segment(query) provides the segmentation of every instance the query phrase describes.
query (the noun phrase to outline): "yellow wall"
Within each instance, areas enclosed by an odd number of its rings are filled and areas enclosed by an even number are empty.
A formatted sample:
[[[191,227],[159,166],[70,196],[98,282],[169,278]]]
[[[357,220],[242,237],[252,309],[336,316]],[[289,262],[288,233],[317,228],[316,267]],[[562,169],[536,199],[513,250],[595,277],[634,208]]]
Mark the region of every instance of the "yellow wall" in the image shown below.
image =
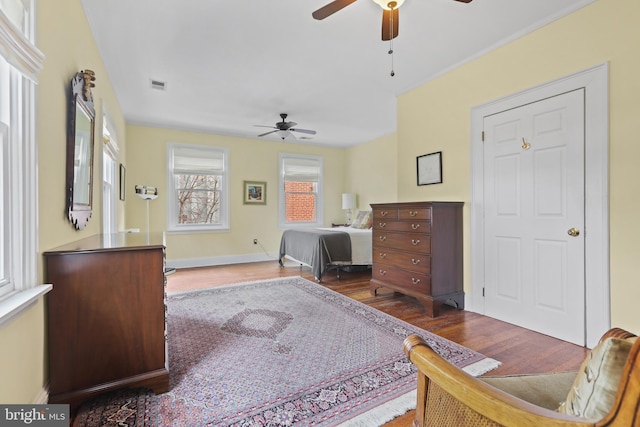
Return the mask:
[[[36,302],[37,303],[4,325],[0,326],[0,341],[2,348],[0,355],[0,403],[7,404],[30,403],[43,403],[46,366],[45,349],[45,314],[43,298]]]
[[[65,214],[65,171],[67,111],[67,94],[70,89],[70,82],[75,73],[83,69],[93,69],[96,73],[97,81],[93,92],[97,118],[96,124],[98,142],[102,126],[102,106],[104,101],[116,127],[123,156],[125,146],[124,121],[79,0],[37,1],[36,44],[46,57],[37,88],[36,103],[36,133],[39,163],[39,248],[41,252],[54,247],[98,233],[101,229],[101,144],[97,142],[94,160],[94,213],[85,231],[75,231]],[[0,403],[30,403],[42,398],[47,375],[47,362],[45,344],[45,303],[41,301],[0,328],[0,342],[2,346],[0,357]],[[41,267],[40,280],[44,279]]]
[[[79,0],[62,0],[54,2],[40,0],[37,5],[37,46],[46,55],[37,90],[37,115],[36,130],[39,147],[39,196],[40,250],[42,251],[101,232],[102,226],[102,143],[102,126],[103,104],[105,104],[117,130],[117,137],[120,148],[120,155],[123,160],[126,147],[124,119]],[[96,113],[96,139],[94,159],[93,214],[84,230],[76,231],[67,218],[65,211],[65,167],[67,135],[67,99],[71,80],[77,72],[84,69],[92,69],[96,75],[95,87],[92,91]]]
[[[347,150],[347,180],[348,184],[346,190],[357,194],[357,210],[370,210],[370,203],[383,203],[397,200],[397,169],[398,165],[397,158],[397,137],[395,133],[375,139],[370,142],[358,145]]]
[[[635,224],[640,205],[640,199],[629,184],[640,181],[640,168],[636,165],[640,154],[637,122],[640,115],[640,105],[637,98],[640,93],[640,56],[638,52],[640,4],[637,0],[598,0],[589,6],[456,69],[400,97],[398,101],[398,195],[400,200],[461,200],[466,202],[465,280],[467,292],[473,284],[470,280],[469,216],[470,186],[470,108],[525,89],[608,61],[610,65],[610,203],[611,287],[612,325],[640,332],[640,319],[635,312],[635,306],[640,297],[640,289],[637,285],[640,232]],[[419,187],[415,185],[415,168],[410,165],[418,155],[443,150],[444,184]]]
[[[158,187],[159,198],[150,202],[150,231],[166,231],[166,196],[167,192],[166,159],[166,143],[171,142],[217,146],[229,148],[230,192],[230,232],[208,232],[181,234],[171,233],[167,235],[167,261],[171,265],[186,259],[244,256],[253,254],[264,255],[263,249],[277,257],[282,229],[278,229],[278,156],[280,152],[318,155],[324,157],[324,221],[327,226],[344,218],[341,208],[341,195],[345,187],[345,150],[341,149],[241,138],[130,125],[127,129],[128,150],[127,159],[129,167],[127,171],[127,203],[126,207],[127,227],[146,230],[146,203],[134,195],[135,184]],[[243,180],[267,182],[266,205],[243,205]],[[263,248],[253,244],[254,237],[262,243]]]

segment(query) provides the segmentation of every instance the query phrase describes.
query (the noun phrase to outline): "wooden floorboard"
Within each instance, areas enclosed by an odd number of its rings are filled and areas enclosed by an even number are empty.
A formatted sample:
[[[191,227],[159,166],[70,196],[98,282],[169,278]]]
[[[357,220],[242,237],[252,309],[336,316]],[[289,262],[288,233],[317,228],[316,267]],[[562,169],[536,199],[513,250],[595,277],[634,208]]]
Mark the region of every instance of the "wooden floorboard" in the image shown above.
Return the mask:
[[[559,372],[577,370],[587,353],[588,349],[478,314],[445,306],[438,318],[430,318],[416,299],[388,290],[380,289],[377,296],[372,296],[368,288],[371,271],[341,272],[339,280],[335,271],[330,271],[324,277],[321,284],[333,290],[428,331],[436,334],[502,362],[501,366],[487,375],[505,375],[523,373]],[[276,261],[264,262],[185,269],[181,269],[167,278],[167,292],[170,293],[250,281],[291,276],[301,276],[309,280],[315,280],[309,268],[286,262],[283,268]],[[414,415],[413,411],[388,423],[384,427],[410,426]]]

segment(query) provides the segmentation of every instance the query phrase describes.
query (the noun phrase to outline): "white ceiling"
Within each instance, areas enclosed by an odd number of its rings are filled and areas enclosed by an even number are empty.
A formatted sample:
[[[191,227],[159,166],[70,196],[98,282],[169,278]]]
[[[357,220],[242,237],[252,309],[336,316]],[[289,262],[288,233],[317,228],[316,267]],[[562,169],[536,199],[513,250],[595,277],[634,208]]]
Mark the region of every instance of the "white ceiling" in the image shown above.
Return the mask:
[[[447,0],[407,0],[400,9],[400,31],[393,43],[395,76],[391,77],[391,57],[388,42],[381,41],[381,8],[370,0],[360,0],[322,21],[314,20],[310,14],[331,0],[81,0],[127,123],[163,127],[253,138],[268,130],[253,125],[274,125],[285,112],[300,128],[317,130],[317,134],[309,139],[289,140],[298,143],[343,147],[356,145],[396,131],[396,97],[450,69],[584,6],[595,0],[476,0],[468,4]],[[152,79],[166,82],[165,92],[150,88]],[[96,85],[107,78],[98,75]],[[262,138],[278,140],[276,134]]]

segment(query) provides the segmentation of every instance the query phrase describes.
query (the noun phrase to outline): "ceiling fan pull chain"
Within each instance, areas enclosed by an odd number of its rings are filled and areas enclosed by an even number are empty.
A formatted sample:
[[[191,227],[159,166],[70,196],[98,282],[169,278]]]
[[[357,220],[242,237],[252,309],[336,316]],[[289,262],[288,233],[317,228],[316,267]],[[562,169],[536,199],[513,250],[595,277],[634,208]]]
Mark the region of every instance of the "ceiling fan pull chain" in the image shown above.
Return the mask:
[[[389,43],[390,47],[388,53],[391,57],[391,70],[390,74],[393,78],[394,74],[395,76],[394,67],[393,36],[393,7],[390,14],[390,38]]]

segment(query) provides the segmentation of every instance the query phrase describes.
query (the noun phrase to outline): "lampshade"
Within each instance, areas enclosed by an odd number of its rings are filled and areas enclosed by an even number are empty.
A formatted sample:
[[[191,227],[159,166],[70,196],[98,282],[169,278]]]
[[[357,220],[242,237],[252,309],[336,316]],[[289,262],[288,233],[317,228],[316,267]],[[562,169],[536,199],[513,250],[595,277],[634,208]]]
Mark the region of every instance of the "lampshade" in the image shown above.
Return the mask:
[[[356,205],[356,195],[353,193],[343,193],[342,196],[342,209],[355,209]]]
[[[372,0],[376,3],[381,7],[386,10],[390,10],[392,9],[388,6],[391,1],[389,0]],[[404,2],[404,0],[395,0],[396,6],[395,4],[394,9],[398,9]]]

